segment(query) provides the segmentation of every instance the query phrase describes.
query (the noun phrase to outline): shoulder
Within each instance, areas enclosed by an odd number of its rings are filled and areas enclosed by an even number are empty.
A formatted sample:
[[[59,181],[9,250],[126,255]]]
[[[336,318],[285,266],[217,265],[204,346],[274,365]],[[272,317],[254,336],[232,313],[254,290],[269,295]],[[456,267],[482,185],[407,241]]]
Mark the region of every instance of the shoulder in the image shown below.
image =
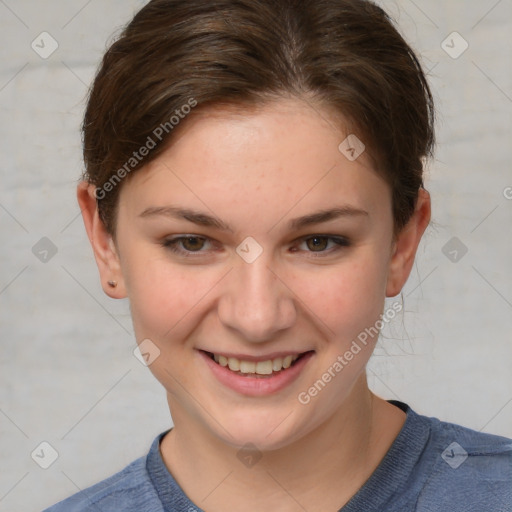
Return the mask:
[[[146,456],[136,460],[119,472],[108,478],[82,491],[47,509],[43,512],[84,512],[101,510],[103,512],[138,512],[142,510],[146,512],[163,512],[163,509],[146,469]]]
[[[430,418],[419,416],[424,422],[428,422],[430,427],[430,436],[425,448],[423,482],[418,497],[416,511],[421,512],[434,510],[469,511],[480,512],[486,510],[497,512],[512,512],[512,440],[504,437],[483,433],[455,424],[441,421],[436,418]]]

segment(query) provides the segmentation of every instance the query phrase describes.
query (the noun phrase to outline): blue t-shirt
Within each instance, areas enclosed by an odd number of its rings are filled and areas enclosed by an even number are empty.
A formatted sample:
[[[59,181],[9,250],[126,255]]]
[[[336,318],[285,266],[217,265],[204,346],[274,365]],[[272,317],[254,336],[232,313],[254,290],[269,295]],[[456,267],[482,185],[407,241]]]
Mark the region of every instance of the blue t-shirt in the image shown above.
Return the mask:
[[[512,439],[482,433],[460,426],[417,414],[404,403],[396,401],[389,401],[408,414],[404,425],[380,464],[356,494],[341,508],[341,512],[512,512]],[[184,493],[164,464],[159,448],[164,432],[155,439],[147,456],[137,459],[120,472],[46,510],[45,512],[198,512],[202,511]]]

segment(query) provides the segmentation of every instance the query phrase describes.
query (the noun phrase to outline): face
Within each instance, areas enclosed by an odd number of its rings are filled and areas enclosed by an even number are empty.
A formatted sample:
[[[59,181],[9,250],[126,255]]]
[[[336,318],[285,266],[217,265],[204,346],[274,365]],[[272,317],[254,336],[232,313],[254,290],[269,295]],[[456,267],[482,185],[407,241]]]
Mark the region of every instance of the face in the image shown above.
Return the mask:
[[[148,343],[156,357],[149,368],[166,389],[176,430],[191,425],[235,447],[251,442],[262,448],[277,448],[297,440],[341,412],[348,401],[357,399],[364,370],[377,338],[370,338],[349,361],[343,356],[362,332],[379,321],[391,280],[405,281],[407,269],[397,276],[390,187],[374,171],[365,153],[352,162],[337,148],[348,134],[334,128],[335,120],[297,100],[281,100],[244,116],[223,109],[188,118],[175,144],[122,185],[118,212],[115,257],[119,264],[117,277],[129,298],[137,341]],[[323,375],[324,385],[308,392]]]

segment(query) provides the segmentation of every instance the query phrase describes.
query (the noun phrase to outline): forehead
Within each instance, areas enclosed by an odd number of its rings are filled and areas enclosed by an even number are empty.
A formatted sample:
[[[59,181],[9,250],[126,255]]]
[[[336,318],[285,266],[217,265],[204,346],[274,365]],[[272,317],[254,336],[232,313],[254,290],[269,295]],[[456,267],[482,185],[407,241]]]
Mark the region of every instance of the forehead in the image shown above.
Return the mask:
[[[196,205],[229,202],[232,207],[248,207],[248,203],[261,208],[268,207],[278,213],[299,203],[305,208],[309,204],[317,206],[319,202],[331,203],[343,201],[360,207],[387,197],[387,186],[374,170],[369,157],[364,153],[352,162],[339,147],[349,134],[347,128],[326,110],[301,100],[283,99],[253,109],[213,108],[195,113],[184,121],[171,144],[160,156],[133,176],[123,194],[130,197],[129,204],[147,207],[167,202],[178,197]]]

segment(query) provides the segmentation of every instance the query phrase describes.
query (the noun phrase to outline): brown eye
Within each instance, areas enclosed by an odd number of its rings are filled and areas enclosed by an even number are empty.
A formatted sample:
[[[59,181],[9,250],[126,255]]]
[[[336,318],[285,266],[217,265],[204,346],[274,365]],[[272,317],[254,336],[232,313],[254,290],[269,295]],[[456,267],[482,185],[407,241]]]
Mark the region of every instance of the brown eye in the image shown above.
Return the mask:
[[[182,236],[163,241],[162,246],[180,256],[200,256],[207,252],[204,247],[209,243],[210,243],[208,239],[204,237],[189,235],[191,236]]]
[[[201,250],[203,248],[205,241],[205,239],[197,237],[185,237],[187,238],[183,238],[181,242],[184,249],[192,252]]]
[[[327,248],[329,239],[328,237],[321,237],[318,236],[307,239],[306,243],[308,247],[308,249],[312,250],[314,252],[318,252],[323,251]]]
[[[308,257],[325,257],[332,256],[351,246],[351,242],[345,237],[326,235],[313,235],[302,239],[299,245],[299,250],[304,252],[310,256]],[[292,248],[292,252],[298,252],[296,247]]]

